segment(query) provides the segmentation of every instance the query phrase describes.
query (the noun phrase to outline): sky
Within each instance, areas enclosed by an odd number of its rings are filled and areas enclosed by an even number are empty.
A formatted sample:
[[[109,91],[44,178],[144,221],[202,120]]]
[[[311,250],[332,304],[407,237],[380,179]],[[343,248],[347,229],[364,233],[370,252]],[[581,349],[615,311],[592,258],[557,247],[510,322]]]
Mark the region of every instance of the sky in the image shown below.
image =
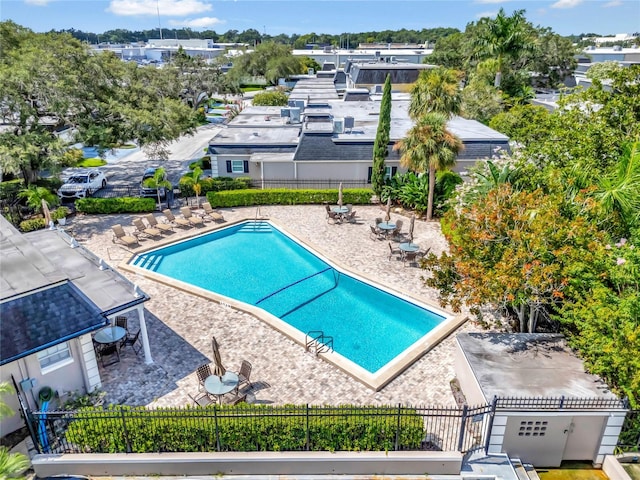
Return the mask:
[[[514,10],[524,9],[527,20],[537,26],[548,27],[560,35],[587,33],[609,34],[640,32],[640,0],[545,0],[513,1],[487,0],[246,0],[0,0],[0,20],[9,20],[38,32],[73,28],[94,34],[115,29],[139,30],[188,27],[194,30],[213,29],[219,34],[229,30],[243,31],[252,28],[269,35],[320,33],[334,34],[389,30],[452,27],[464,30],[467,23],[476,21],[483,16],[494,16],[501,7],[510,15]]]

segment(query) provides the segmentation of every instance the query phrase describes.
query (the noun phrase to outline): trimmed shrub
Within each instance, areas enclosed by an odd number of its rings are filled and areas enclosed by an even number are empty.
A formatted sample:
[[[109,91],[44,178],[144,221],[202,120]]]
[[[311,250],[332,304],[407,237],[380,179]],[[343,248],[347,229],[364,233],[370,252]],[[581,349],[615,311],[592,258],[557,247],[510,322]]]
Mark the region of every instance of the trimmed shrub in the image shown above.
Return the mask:
[[[20,222],[19,229],[23,232],[29,232],[45,228],[47,225],[44,218],[35,218]],[[56,221],[67,216],[72,212],[66,207],[62,206],[50,212],[52,220]]]
[[[156,207],[156,198],[151,198],[123,197],[125,198],[90,198],[78,199],[75,204],[77,211],[89,214],[131,213],[144,213],[153,212]]]
[[[286,205],[319,204],[324,202],[337,203],[338,189],[286,189],[268,189],[260,190],[254,189],[213,192],[207,193],[207,199],[213,208],[260,205]],[[373,194],[372,189],[343,189],[343,203],[348,204],[368,204]]]
[[[251,184],[251,178],[247,177],[240,177],[236,178],[226,177],[208,177],[200,179],[201,191],[200,195],[204,195],[208,192],[213,192],[227,190],[240,190],[249,189]],[[179,182],[179,186],[182,196],[189,197],[195,196],[195,193],[193,189],[193,179],[187,174],[182,177]]]
[[[148,410],[143,407],[112,406],[105,410],[90,407],[81,409],[77,418],[69,424],[65,439],[84,452],[126,453],[128,442],[132,453],[213,451],[217,449],[216,434],[222,451],[288,451],[305,450],[308,433],[310,451],[385,451],[394,450],[397,435],[399,448],[418,450],[425,435],[422,417],[411,408],[403,408],[398,422],[398,408],[349,406],[331,407],[315,406],[309,407],[289,405],[279,407],[241,404],[237,406],[220,406]]]

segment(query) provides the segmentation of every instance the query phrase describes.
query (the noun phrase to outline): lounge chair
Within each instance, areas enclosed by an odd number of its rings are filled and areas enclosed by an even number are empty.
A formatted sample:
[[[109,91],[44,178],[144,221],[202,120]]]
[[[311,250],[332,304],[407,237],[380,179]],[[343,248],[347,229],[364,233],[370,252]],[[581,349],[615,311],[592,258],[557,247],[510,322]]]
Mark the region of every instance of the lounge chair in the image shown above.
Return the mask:
[[[184,219],[190,222],[192,226],[193,225],[196,226],[200,226],[204,225],[204,220],[201,218],[194,215],[189,207],[182,207],[181,206],[180,211]]]
[[[240,387],[245,384],[250,388],[252,387],[252,382],[251,384],[250,378],[252,367],[251,363],[243,359],[240,370],[238,374],[239,381],[237,391],[239,391]]]
[[[114,243],[119,242],[125,245],[130,247],[135,246],[139,246],[139,242],[137,238],[133,236],[127,235],[123,228],[120,224],[116,224],[111,227],[113,231],[114,235],[113,240]]]
[[[151,228],[155,228],[159,230],[163,233],[173,232],[174,230],[170,224],[158,222],[155,216],[151,213],[147,215],[146,214],[145,218],[150,227]]]
[[[201,392],[193,396],[188,393],[189,396],[194,403],[199,406],[204,407],[205,407],[215,402],[214,401],[206,392]]]
[[[392,242],[388,242],[390,252],[389,255],[388,260],[390,261],[392,256],[394,255],[398,255],[402,256],[402,252],[400,249],[394,248],[393,247],[391,243]]]
[[[136,218],[132,220],[132,224],[137,228],[134,234],[140,235],[144,235],[148,237],[161,237],[161,231],[154,228],[150,228],[146,227],[140,218]]]
[[[214,210],[211,206],[209,202],[203,202],[202,206],[204,213],[203,217],[205,217],[209,218],[214,221],[220,221],[224,222],[225,220],[222,214]]]
[[[187,220],[182,218],[176,218],[173,214],[170,209],[166,209],[162,211],[162,212],[167,219],[171,224],[177,225],[183,227],[191,227],[191,223]]]

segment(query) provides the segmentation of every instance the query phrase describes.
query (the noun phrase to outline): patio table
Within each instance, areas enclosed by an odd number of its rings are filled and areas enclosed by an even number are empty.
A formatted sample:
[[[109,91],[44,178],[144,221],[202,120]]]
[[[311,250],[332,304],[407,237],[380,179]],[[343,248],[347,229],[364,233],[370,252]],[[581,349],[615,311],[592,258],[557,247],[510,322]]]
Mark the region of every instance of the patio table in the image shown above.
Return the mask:
[[[379,229],[384,231],[385,237],[386,237],[392,232],[396,229],[396,224],[391,222],[383,222],[378,224]]]
[[[337,206],[338,207],[332,207],[331,210],[336,213],[341,214],[345,214],[349,212],[349,208],[345,206],[341,207]]]
[[[117,326],[107,326],[97,331],[94,337],[95,341],[102,344],[108,344],[115,343],[124,338],[127,332],[124,328]]]
[[[399,245],[399,249],[405,252],[416,252],[420,249],[419,245],[408,242],[404,242],[406,243],[402,243]]]
[[[239,378],[237,374],[228,370],[222,377],[216,375],[212,375],[206,378],[204,384],[205,390],[210,394],[216,395],[219,403],[220,403],[223,395],[232,391],[239,385]]]

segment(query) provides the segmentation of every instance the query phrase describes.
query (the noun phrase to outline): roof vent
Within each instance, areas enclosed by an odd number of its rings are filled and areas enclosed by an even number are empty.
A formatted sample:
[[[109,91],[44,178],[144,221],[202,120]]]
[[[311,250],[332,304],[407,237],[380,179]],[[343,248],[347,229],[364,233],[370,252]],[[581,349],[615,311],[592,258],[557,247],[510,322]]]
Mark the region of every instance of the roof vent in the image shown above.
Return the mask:
[[[345,123],[345,119],[343,118],[334,118],[333,121],[333,133],[341,134],[344,133]]]
[[[289,109],[290,117],[290,122],[293,123],[300,123],[301,111],[301,109],[296,107],[297,108],[291,108]]]
[[[353,128],[355,123],[355,121],[354,117],[350,116],[346,116],[348,117],[344,117],[344,127],[345,129],[349,129],[350,133]]]

